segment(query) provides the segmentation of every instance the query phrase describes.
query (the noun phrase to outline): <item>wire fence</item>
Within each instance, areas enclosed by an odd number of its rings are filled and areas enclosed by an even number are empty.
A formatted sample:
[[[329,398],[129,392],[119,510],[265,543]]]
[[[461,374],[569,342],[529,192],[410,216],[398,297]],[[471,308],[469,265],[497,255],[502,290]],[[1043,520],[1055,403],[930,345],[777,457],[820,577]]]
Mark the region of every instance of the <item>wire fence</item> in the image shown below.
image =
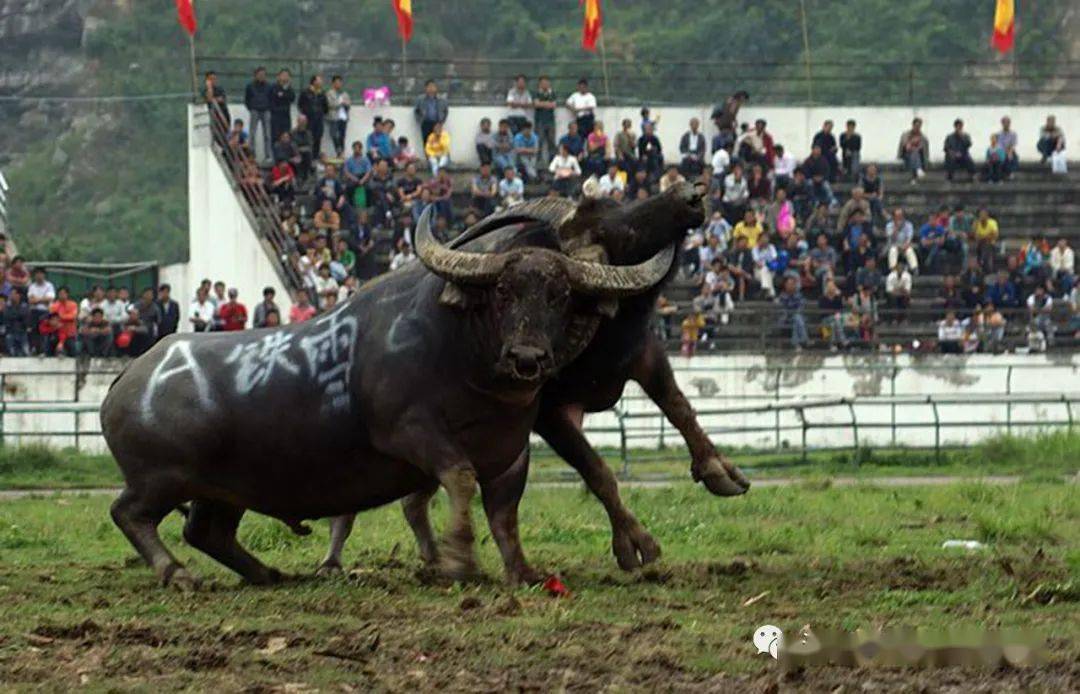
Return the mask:
[[[422,93],[425,80],[436,79],[441,92],[454,104],[502,104],[515,75],[526,74],[531,88],[539,75],[549,75],[557,95],[568,96],[584,76],[603,104],[620,105],[713,103],[740,89],[749,90],[754,104],[798,106],[829,105],[855,105],[908,106],[1053,103],[1080,104],[1080,61],[1028,62],[993,60],[971,62],[921,61],[894,63],[868,61],[814,63],[809,75],[803,62],[780,62],[609,60],[606,80],[598,60],[492,59],[394,59],[273,55],[253,56],[202,55],[197,58],[199,71],[216,70],[221,85],[238,99],[256,67],[263,66],[272,74],[283,68],[291,71],[296,89],[304,87],[312,74],[341,74],[355,98],[365,87],[390,86],[397,103],[410,103]]]

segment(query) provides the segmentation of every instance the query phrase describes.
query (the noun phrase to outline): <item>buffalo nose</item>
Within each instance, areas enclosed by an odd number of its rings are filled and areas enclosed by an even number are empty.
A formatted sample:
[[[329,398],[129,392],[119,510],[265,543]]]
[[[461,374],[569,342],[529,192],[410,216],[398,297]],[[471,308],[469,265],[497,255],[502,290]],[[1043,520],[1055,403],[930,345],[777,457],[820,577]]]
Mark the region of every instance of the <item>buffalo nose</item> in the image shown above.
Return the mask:
[[[549,353],[545,349],[527,346],[515,346],[508,349],[508,356],[513,366],[515,377],[525,380],[532,380],[538,378],[541,374],[543,367],[551,362]]]

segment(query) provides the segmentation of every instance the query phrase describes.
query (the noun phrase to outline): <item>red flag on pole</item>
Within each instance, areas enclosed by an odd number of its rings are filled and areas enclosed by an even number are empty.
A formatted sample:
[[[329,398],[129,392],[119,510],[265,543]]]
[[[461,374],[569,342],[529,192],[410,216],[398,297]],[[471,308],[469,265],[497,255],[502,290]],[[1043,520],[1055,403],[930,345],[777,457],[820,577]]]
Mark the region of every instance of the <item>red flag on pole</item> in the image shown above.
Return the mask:
[[[584,17],[582,35],[582,47],[587,50],[592,51],[596,50],[596,45],[602,26],[602,21],[600,0],[580,0],[580,4],[584,5]]]
[[[407,42],[412,38],[413,26],[412,0],[391,0],[392,5],[397,19],[399,34],[404,42]]]
[[[179,23],[189,35],[193,37],[196,32],[197,27],[197,23],[193,4],[193,0],[175,0],[177,11],[177,15]]]
[[[994,19],[994,29],[991,42],[992,46],[1002,53],[1006,53],[1014,48],[1015,38],[1015,11],[1014,0],[997,0]]]

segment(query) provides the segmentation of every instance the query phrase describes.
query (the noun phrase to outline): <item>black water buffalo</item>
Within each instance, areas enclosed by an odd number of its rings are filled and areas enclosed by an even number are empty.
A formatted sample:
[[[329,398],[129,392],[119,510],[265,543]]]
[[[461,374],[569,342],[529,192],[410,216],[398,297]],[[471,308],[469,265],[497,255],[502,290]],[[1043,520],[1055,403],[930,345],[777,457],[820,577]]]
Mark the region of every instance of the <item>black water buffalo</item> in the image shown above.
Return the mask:
[[[683,435],[691,455],[691,476],[719,496],[744,494],[751,485],[745,476],[716,449],[697,421],[690,405],[676,383],[664,346],[649,327],[661,284],[648,291],[618,300],[617,310],[608,312],[592,341],[582,354],[543,387],[535,431],[577,471],[607,511],[613,530],[612,548],[620,567],[628,571],[657,559],[661,549],[622,501],[614,474],[582,433],[583,413],[607,410],[618,401],[628,380],[635,380]],[[562,250],[571,255],[598,256],[616,265],[639,262],[666,248],[674,254],[684,241],[687,230],[704,222],[700,193],[691,184],[681,184],[654,198],[621,206],[610,200],[587,201],[579,207],[564,199],[544,199],[525,203],[481,222],[450,244],[468,244],[500,227],[503,215],[546,222],[557,228]],[[422,556],[427,563],[437,559],[425,505],[438,486],[432,484],[425,494],[410,498],[405,508],[406,516],[418,539]],[[352,527],[352,516],[334,519],[329,550],[319,572],[340,570],[340,553]],[[508,489],[521,493],[528,467],[528,449],[511,469],[522,479]],[[537,578],[541,574],[522,564],[507,568],[509,577]],[[678,263],[673,257],[667,276],[673,274]],[[508,502],[516,519],[516,501]],[[516,530],[509,541],[517,542]]]
[[[469,503],[478,481],[490,524],[503,552],[521,552],[505,528],[517,526],[504,506],[521,494],[505,491],[505,473],[528,443],[543,383],[580,353],[595,333],[602,307],[614,299],[647,290],[661,280],[672,258],[667,248],[634,267],[614,267],[572,259],[560,252],[553,226],[541,220],[506,221],[496,232],[454,251],[441,246],[432,238],[430,210],[418,224],[416,246],[419,263],[371,283],[336,309],[305,323],[248,332],[172,336],[132,363],[115,381],[101,407],[103,434],[124,475],[126,487],[111,509],[115,522],[164,583],[191,588],[196,582],[162,543],[156,527],[169,511],[191,501],[183,536],[192,545],[256,584],[281,578],[238,544],[235,531],[246,509],[275,517],[304,533],[303,520],[357,512],[428,490],[433,479],[447,489],[452,509],[442,559],[444,573],[458,579],[474,571]],[[509,566],[524,559],[503,556]]]

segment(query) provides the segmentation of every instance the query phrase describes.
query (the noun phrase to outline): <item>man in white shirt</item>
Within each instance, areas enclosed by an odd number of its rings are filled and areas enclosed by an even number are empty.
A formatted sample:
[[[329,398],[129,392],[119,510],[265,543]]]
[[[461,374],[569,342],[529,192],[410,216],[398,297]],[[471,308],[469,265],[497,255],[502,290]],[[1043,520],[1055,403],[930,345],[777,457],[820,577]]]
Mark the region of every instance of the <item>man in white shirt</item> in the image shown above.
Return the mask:
[[[776,295],[773,279],[773,272],[769,265],[777,260],[777,253],[775,248],[769,241],[768,233],[762,233],[758,240],[758,244],[752,249],[752,255],[755,265],[755,278],[759,283],[764,294],[770,299],[774,299]]]
[[[901,322],[906,321],[908,309],[910,305],[912,284],[912,277],[903,261],[898,261],[886,279],[886,291],[891,308],[895,311],[895,322]]]
[[[749,196],[748,182],[743,174],[742,164],[737,162],[732,166],[732,172],[724,178],[724,193],[721,201],[725,218],[731,223],[736,223],[742,219]]]
[[[524,196],[524,190],[523,181],[517,177],[515,169],[509,166],[505,171],[504,177],[499,183],[498,189],[499,189],[500,202],[503,208],[508,208],[523,202]]]
[[[1048,345],[1052,345],[1055,330],[1055,326],[1052,320],[1053,299],[1046,291],[1044,285],[1036,285],[1034,292],[1027,298],[1027,305],[1032,323],[1044,336]]]
[[[775,188],[787,188],[791,183],[797,164],[795,157],[790,153],[785,151],[783,145],[775,145],[774,176]]]
[[[401,246],[400,252],[396,253],[392,259],[390,265],[390,270],[393,271],[416,261],[416,257],[412,252],[410,244],[403,242]]]
[[[938,331],[938,335],[939,351],[943,353],[956,354],[963,353],[962,342],[964,335],[964,330],[963,326],[956,318],[955,312],[949,311],[946,315],[945,319],[939,322]]]
[[[192,302],[189,308],[189,320],[195,332],[208,332],[212,330],[214,321],[215,311],[215,307],[214,303],[210,301],[208,291],[203,287],[199,287],[196,297]]]
[[[522,73],[515,77],[514,86],[508,91],[506,99],[507,111],[507,119],[514,134],[518,133],[529,119],[533,103],[533,98],[526,85],[526,78]]]
[[[730,153],[724,147],[716,150],[712,156],[711,165],[712,171],[712,175],[718,182],[722,182],[724,178],[728,173],[728,168],[731,161]]]
[[[1063,294],[1068,294],[1072,289],[1075,282],[1075,255],[1066,238],[1062,237],[1051,251],[1050,256],[1050,264],[1053,279],[1061,289]]]
[[[118,293],[115,287],[109,286],[105,295],[105,299],[102,304],[105,319],[115,326],[119,325],[125,322],[127,318],[126,302],[118,298]]]
[[[103,313],[105,308],[105,290],[99,285],[94,285],[89,296],[82,299],[79,306],[78,318],[81,323],[89,320],[90,316],[94,309],[102,309]]]
[[[603,196],[610,196],[616,191],[625,192],[625,181],[624,177],[620,176],[617,164],[613,163],[609,166],[606,174],[599,179],[599,188]]]
[[[588,81],[583,78],[578,81],[578,90],[568,97],[566,103],[567,108],[573,113],[577,123],[579,135],[586,137],[592,132],[595,121],[595,110],[597,106],[597,99],[588,89]]]
[[[50,304],[55,300],[56,292],[54,285],[46,279],[46,271],[42,268],[36,268],[32,274],[33,281],[28,285],[26,295],[30,316],[30,344],[34,352],[40,352],[40,335],[37,329],[39,322],[48,316]]]

